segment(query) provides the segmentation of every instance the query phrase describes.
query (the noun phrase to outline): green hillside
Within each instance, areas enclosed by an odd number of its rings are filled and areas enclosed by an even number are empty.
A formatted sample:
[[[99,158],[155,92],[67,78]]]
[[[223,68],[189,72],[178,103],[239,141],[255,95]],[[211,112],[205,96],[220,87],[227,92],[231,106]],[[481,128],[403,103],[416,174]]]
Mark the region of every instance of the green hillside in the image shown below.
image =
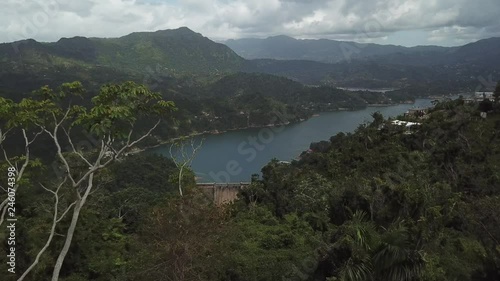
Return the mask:
[[[215,77],[238,70],[245,61],[224,45],[212,41],[184,27],[177,29],[135,33],[119,38],[86,38],[82,37],[64,38],[54,43],[41,43],[31,39],[7,44],[0,44],[0,85],[2,89],[32,90],[44,84],[58,85],[66,81],[78,80],[101,84],[105,82],[121,81],[129,79],[140,80],[153,79],[157,76],[176,77],[187,75]]]

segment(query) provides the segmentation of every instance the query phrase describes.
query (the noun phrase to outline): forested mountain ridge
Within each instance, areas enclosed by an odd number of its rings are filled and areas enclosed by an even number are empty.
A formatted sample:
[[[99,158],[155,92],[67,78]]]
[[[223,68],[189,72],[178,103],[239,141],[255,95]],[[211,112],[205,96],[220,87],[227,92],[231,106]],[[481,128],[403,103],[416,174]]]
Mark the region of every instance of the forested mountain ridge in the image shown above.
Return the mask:
[[[305,84],[366,87],[377,88],[382,87],[403,88],[438,83],[449,88],[444,92],[435,93],[440,94],[466,89],[471,90],[477,86],[478,76],[498,75],[499,41],[497,37],[455,48],[448,48],[425,46],[410,48],[391,46],[338,42],[334,44],[347,47],[333,63],[318,62],[307,56],[299,56],[291,60],[280,60],[268,59],[246,60],[239,56],[227,46],[213,41],[185,27],[173,30],[162,30],[154,32],[137,32],[118,38],[89,38],[81,37],[65,38],[53,43],[41,43],[30,39],[6,44],[0,44],[0,84],[2,91],[9,94],[37,89],[40,85],[47,84],[55,87],[67,81],[81,81],[87,85],[96,87],[107,82],[120,82],[128,80],[164,86],[176,79],[189,79],[198,83],[208,83],[239,71],[263,73],[283,76]],[[288,42],[297,40],[281,36],[274,39],[278,54],[303,52]],[[311,40],[319,44],[326,40]],[[320,49],[329,52],[327,47]],[[311,48],[300,47],[306,51]]]
[[[53,155],[55,165],[37,158],[37,153],[32,154],[17,191],[18,244],[17,270],[24,273],[49,237],[50,243],[38,262],[24,280],[49,280],[66,236],[66,231],[72,219],[68,215],[59,221],[53,220],[53,205],[73,211],[71,202],[82,203],[74,193],[89,190],[88,182],[95,183],[74,233],[74,240],[60,269],[58,280],[132,281],[185,280],[253,281],[292,280],[326,281],[339,280],[382,281],[497,280],[500,276],[500,231],[498,217],[500,206],[500,144],[500,105],[491,101],[470,104],[459,99],[437,104],[424,118],[404,117],[422,124],[409,131],[374,113],[372,122],[360,125],[354,133],[340,133],[323,142],[311,144],[311,151],[303,153],[300,160],[286,163],[273,160],[262,169],[262,178],[253,177],[251,185],[242,191],[238,200],[232,205],[217,206],[194,186],[194,174],[189,171],[182,178],[177,165],[166,158],[149,154],[121,156],[97,171],[86,167],[97,161],[114,159],[101,156],[98,149],[71,149],[60,155]],[[35,138],[36,126],[60,126],[77,129],[60,138],[73,137],[75,142],[90,140],[89,136],[78,136],[79,126],[89,126],[92,136],[114,135],[121,141],[95,142],[96,148],[127,143],[126,131],[132,128],[136,116],[129,111],[142,110],[156,118],[157,109],[170,109],[171,105],[141,86],[128,83],[104,87],[89,108],[77,106],[68,114],[54,104],[62,93],[79,94],[81,84],[64,84],[61,91],[40,90],[41,100],[32,100],[17,104],[0,98],[3,109],[0,114],[2,129],[26,130],[31,149],[44,144]],[[76,189],[66,177],[85,178],[81,187]],[[24,162],[26,158],[10,154],[10,161]],[[58,174],[54,167],[72,171]],[[69,161],[67,167],[59,161],[61,157]],[[7,270],[8,263],[1,263],[0,270]],[[153,98],[144,105],[143,96]],[[10,164],[3,160],[0,165],[5,168]],[[12,117],[11,110],[22,113]],[[5,244],[0,251],[9,252]],[[0,179],[7,182],[5,172]],[[0,236],[6,238],[5,227]],[[489,112],[483,119],[480,112]],[[496,97],[500,97],[500,83]]]
[[[310,85],[328,85],[336,87],[389,88],[408,89],[408,92],[415,92],[416,88],[426,88],[431,95],[446,95],[461,92],[473,92],[479,82],[478,78],[491,76],[496,77],[500,72],[496,67],[486,69],[474,64],[465,64],[452,67],[447,65],[427,66],[393,64],[383,60],[380,62],[374,59],[370,60],[359,60],[348,62],[341,62],[333,64],[312,61],[294,60],[285,60],[259,59],[247,61],[243,67],[243,72],[256,73],[264,73],[282,76]],[[427,95],[422,92],[422,96]]]
[[[478,77],[499,76],[500,52],[500,38],[485,39],[459,47],[420,46],[408,48],[400,46],[369,44],[328,40],[298,40],[285,36],[278,36],[265,39],[251,39],[229,40],[226,43],[242,56],[252,59],[245,64],[243,70],[250,72],[259,72],[285,76],[295,80],[310,84],[325,84],[341,86],[358,86],[375,88],[382,87],[391,87],[400,88],[426,85],[437,90],[448,84],[448,91],[473,90],[478,85]],[[437,87],[433,84],[438,83],[442,86]]]
[[[221,73],[237,70],[244,60],[225,45],[216,43],[186,27],[176,29],[168,30],[161,30],[154,32],[137,32],[118,38],[87,38],[83,37],[63,38],[53,43],[41,43],[31,39],[17,42],[0,44],[0,57],[4,63],[14,59],[13,64],[32,63],[41,66],[58,66],[72,63],[79,63],[83,66],[110,67],[131,72],[136,71],[142,72],[148,66],[154,66],[158,64],[174,73],[208,73],[217,71]]]
[[[472,91],[478,86],[478,77],[500,76],[500,71],[497,67],[500,63],[500,38],[482,40],[445,52],[416,52],[412,53],[398,52],[385,55],[379,55],[361,58],[350,56],[336,63],[328,63],[315,61],[295,60],[260,59],[246,61],[243,70],[250,72],[259,72],[285,76],[298,81],[309,84],[324,84],[340,86],[377,88],[388,87],[401,88],[425,85],[429,88],[436,88],[434,84],[440,84],[439,88],[445,86],[451,91],[467,90]],[[359,50],[355,48],[349,53],[354,54]]]
[[[223,42],[241,56],[247,59],[267,59],[290,60],[309,60],[330,63],[335,63],[346,60],[361,59],[398,53],[407,54],[429,53],[440,54],[445,54],[456,49],[437,46],[427,46],[407,47],[392,45],[382,45],[370,43],[362,43],[324,39],[297,39],[287,36],[282,35],[260,39],[252,38],[230,39]]]
[[[247,59],[306,60],[328,63],[336,63],[344,61],[361,60],[368,60],[405,65],[435,65],[479,62],[484,63],[494,63],[500,55],[500,38],[491,38],[481,40],[461,46],[454,47],[426,46],[406,47],[402,46],[352,42],[323,39],[296,39],[286,36],[276,36],[263,39],[253,39],[249,38],[239,39],[231,39],[223,42],[238,54]]]
[[[216,77],[237,71],[245,61],[223,44],[216,43],[185,27],[174,30],[162,30],[154,32],[137,32],[118,38],[87,38],[83,37],[63,38],[53,43],[41,43],[31,39],[17,42],[0,44],[0,85],[3,90],[34,90],[46,83],[56,86],[64,82],[76,80],[89,83],[100,84],[107,82],[121,82],[127,80],[147,80],[152,83],[165,77],[204,76]]]

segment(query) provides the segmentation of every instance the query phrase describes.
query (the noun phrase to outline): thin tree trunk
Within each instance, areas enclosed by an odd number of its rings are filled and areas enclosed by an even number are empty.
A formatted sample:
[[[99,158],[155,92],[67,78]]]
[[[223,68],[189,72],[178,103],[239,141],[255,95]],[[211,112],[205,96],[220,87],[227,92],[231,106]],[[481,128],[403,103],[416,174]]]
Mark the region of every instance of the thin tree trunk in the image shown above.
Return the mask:
[[[83,202],[80,198],[74,208],[71,223],[68,229],[65,242],[63,247],[58,257],[54,268],[52,277],[51,281],[58,281],[60,272],[65,258],[68,252],[71,245],[74,234],[79,217]]]
[[[71,208],[75,203],[75,202],[69,205],[68,207],[58,219],[58,210],[59,198],[57,193],[64,182],[63,182],[56,192],[54,192],[55,198],[55,208],[54,212],[52,225],[51,227],[50,234],[43,248],[40,250],[32,264],[25,271],[17,281],[22,281],[33,269],[39,262],[40,258],[50,245],[53,239],[55,233],[55,229],[58,223],[63,219],[66,214]]]
[[[94,175],[93,173],[89,175],[87,190],[86,188],[84,195],[76,201],[76,204],[74,208],[73,213],[72,219],[69,227],[67,231],[66,238],[64,245],[58,257],[54,268],[52,277],[51,281],[58,281],[61,268],[62,268],[63,263],[71,245],[74,234],[80,214],[80,212],[88,197],[93,186],[93,181]]]
[[[183,164],[180,168],[178,183],[179,187],[180,196],[183,196],[182,186],[182,182],[183,172],[184,165]]]
[[[44,253],[51,243],[55,232],[56,222],[55,215],[54,218],[52,226],[50,232],[50,234],[44,246],[39,252],[36,257],[34,261],[30,266],[29,268],[25,270],[25,271],[17,281],[22,281],[31,271],[39,262],[39,260],[43,253]]]

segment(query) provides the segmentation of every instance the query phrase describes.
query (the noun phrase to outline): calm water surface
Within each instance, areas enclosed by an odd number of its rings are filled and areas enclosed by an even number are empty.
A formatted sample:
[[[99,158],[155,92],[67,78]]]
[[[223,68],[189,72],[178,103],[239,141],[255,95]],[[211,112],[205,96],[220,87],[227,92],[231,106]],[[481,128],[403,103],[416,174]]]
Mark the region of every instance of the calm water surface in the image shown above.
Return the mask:
[[[360,124],[372,121],[371,114],[377,111],[381,112],[385,117],[393,117],[402,114],[411,108],[431,106],[431,99],[419,99],[413,104],[408,104],[385,107],[371,107],[357,111],[344,111],[324,113],[303,122],[278,128],[248,129],[230,132],[218,135],[210,135],[204,136],[203,145],[196,156],[192,164],[192,169],[196,172],[199,182],[234,182],[249,181],[252,174],[260,172],[261,168],[274,158],[284,161],[289,161],[298,157],[301,153],[309,148],[310,143],[328,139],[339,132],[353,132]],[[169,157],[168,146],[157,147],[152,151]],[[198,141],[202,138],[198,137]]]

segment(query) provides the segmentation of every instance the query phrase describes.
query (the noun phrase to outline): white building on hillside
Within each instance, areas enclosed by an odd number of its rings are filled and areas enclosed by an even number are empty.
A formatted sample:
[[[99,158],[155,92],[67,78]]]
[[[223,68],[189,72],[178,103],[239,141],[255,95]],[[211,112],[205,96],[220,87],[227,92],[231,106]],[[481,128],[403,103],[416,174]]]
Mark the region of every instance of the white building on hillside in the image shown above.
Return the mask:
[[[396,126],[405,127],[406,131],[405,130],[405,134],[412,134],[419,125],[420,127],[421,123],[405,121],[397,120],[393,120],[391,123]]]
[[[475,100],[479,102],[485,100],[485,99],[489,99],[491,101],[495,100],[494,99],[494,93],[492,92],[475,92],[474,97]]]

